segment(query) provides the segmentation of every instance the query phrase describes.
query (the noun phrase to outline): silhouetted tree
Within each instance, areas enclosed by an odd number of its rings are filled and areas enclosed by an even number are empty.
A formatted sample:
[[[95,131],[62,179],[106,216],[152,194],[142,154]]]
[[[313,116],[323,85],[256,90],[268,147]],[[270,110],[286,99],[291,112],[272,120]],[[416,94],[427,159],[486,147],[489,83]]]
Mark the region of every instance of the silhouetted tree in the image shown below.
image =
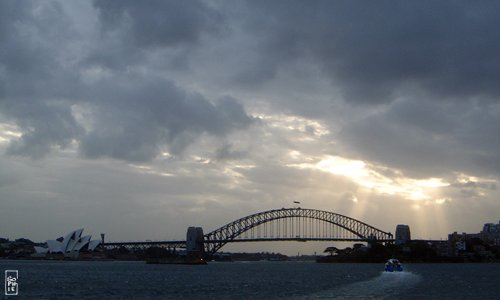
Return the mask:
[[[330,256],[334,256],[333,255],[338,253],[338,248],[331,246],[333,247],[328,247],[322,252],[325,253],[330,253]]]

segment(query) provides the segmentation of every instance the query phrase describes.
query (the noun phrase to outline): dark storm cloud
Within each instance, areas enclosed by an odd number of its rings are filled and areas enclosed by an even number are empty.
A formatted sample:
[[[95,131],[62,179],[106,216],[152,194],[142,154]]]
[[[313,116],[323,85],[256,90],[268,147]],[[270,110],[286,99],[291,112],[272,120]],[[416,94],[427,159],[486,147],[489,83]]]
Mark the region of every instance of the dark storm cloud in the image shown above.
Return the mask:
[[[7,121],[14,122],[23,132],[23,136],[9,145],[7,152],[13,154],[20,154],[35,157],[43,156],[51,150],[52,146],[66,147],[75,138],[81,136],[82,130],[71,114],[70,103],[59,98],[68,93],[68,88],[73,85],[73,76],[62,67],[59,60],[64,47],[59,48],[55,46],[64,44],[71,35],[71,28],[67,19],[62,13],[62,9],[56,2],[2,1],[0,5],[0,42],[1,46],[0,55],[0,116]]]
[[[386,1],[248,1],[245,13],[249,17],[243,18],[242,26],[255,35],[260,43],[261,56],[260,63],[248,71],[250,75],[258,70],[270,76],[261,76],[262,80],[268,80],[280,67],[282,62],[287,62],[307,56],[321,66],[324,70],[340,88],[348,101],[373,103],[388,102],[404,93],[407,85],[424,89],[439,97],[466,98],[476,96],[498,99],[500,74],[500,61],[496,58],[500,44],[500,20],[497,16],[500,4],[493,2],[472,3],[463,1],[418,1],[408,2]]]
[[[330,210],[378,224],[386,209],[409,212],[398,217],[417,221],[423,216],[431,231],[437,231],[435,224],[449,220],[451,225],[477,223],[478,217],[491,218],[498,210],[496,183],[500,168],[499,40],[499,2],[433,1],[225,1],[153,1],[125,1],[0,0],[0,149],[11,155],[46,158],[42,161],[0,155],[0,199],[5,200],[0,211],[0,231],[14,233],[26,230],[40,233],[38,241],[53,237],[62,226],[81,226],[81,222],[95,224],[96,232],[125,233],[124,240],[151,234],[164,240],[164,229],[180,224],[216,227],[222,211],[241,218],[241,211],[256,211],[289,205],[294,201],[307,201],[307,206]],[[451,186],[433,189],[451,218],[432,215],[438,204],[411,202],[422,211],[408,211],[406,184],[425,184],[414,179],[437,177]],[[347,163],[367,162],[357,171],[394,184],[401,191],[389,196],[376,188],[367,188],[362,178],[330,174],[320,166],[334,156]],[[258,117],[252,119],[245,107]],[[178,232],[185,234],[185,225]]]
[[[466,170],[470,172],[484,174],[499,174],[500,144],[500,113],[498,104],[500,99],[500,61],[497,57],[500,46],[499,18],[500,4],[493,2],[472,3],[464,1],[420,1],[408,2],[386,1],[248,1],[239,7],[240,13],[234,21],[254,40],[252,64],[242,68],[237,79],[254,89],[256,82],[264,86],[275,80],[279,82],[279,73],[293,71],[289,65],[307,63],[319,67],[338,91],[344,101],[355,106],[352,116],[342,114],[342,129],[337,137],[346,152],[357,157],[401,169],[408,175],[421,176],[445,175]],[[296,113],[305,115],[308,106],[322,105],[315,115],[332,124],[338,124],[325,104],[308,100],[306,104],[293,106]]]
[[[87,58],[87,63],[96,63],[108,67],[120,69],[132,64],[141,63],[153,51],[169,51],[167,55],[163,55],[164,64],[168,63],[169,67],[176,66],[184,66],[187,62],[189,54],[203,37],[216,35],[223,30],[223,18],[220,13],[208,7],[200,1],[167,1],[155,0],[144,3],[136,1],[105,1],[97,0],[93,2],[101,22],[101,41],[106,47],[101,47]]]
[[[38,158],[50,152],[52,146],[57,146],[61,148],[66,148],[73,140],[82,136],[84,130],[75,121],[67,105],[48,104],[32,102],[25,100],[15,106],[15,111],[9,111],[15,118],[17,125],[24,131],[21,139],[12,142],[7,149],[7,154],[17,154],[30,156],[34,158]]]
[[[500,126],[498,102],[500,75],[500,60],[496,59],[500,45],[500,20],[496,16],[500,5],[495,2],[427,1],[410,2],[292,1],[205,2],[201,1],[95,1],[88,6],[86,22],[75,22],[67,14],[68,5],[59,2],[1,1],[0,38],[0,114],[4,120],[17,124],[24,135],[19,140],[11,142],[8,152],[40,157],[55,147],[65,147],[74,142],[86,157],[109,157],[138,161],[150,160],[161,151],[180,153],[203,133],[222,137],[232,130],[246,128],[252,121],[238,100],[230,97],[216,100],[227,91],[239,93],[247,83],[256,98],[277,101],[280,111],[320,118],[329,123],[343,128],[338,138],[351,153],[420,174],[470,168],[498,170],[499,140],[497,130]],[[341,126],[328,114],[338,103],[338,98],[318,91],[302,103],[302,93],[293,99],[293,91],[300,88],[279,79],[280,72],[301,73],[301,66],[312,66],[320,70],[347,104],[354,103],[355,119],[341,112]],[[238,155],[227,144],[214,151],[218,159]],[[80,108],[89,109],[88,124],[82,124],[75,114]],[[297,75],[298,81],[316,81],[306,72]],[[208,85],[215,97],[202,94]],[[377,113],[371,105],[358,104],[377,103]],[[279,96],[289,91],[292,97]],[[174,70],[178,66],[185,67],[182,71]]]
[[[123,38],[133,43],[140,47],[173,46],[198,42],[201,36],[206,33],[215,32],[219,30],[221,25],[221,15],[217,12],[209,8],[200,1],[168,1],[156,0],[144,2],[140,2],[131,0],[127,1],[117,1],[97,0],[93,3],[99,11],[99,15],[105,31],[111,31],[116,30],[121,31],[125,30],[125,34]]]
[[[222,136],[235,129],[243,129],[253,121],[246,113],[241,105],[233,98],[224,98],[212,103],[199,94],[195,93],[188,93],[164,79],[138,76],[123,76],[123,77],[100,81],[96,93],[89,91],[88,97],[92,99],[93,111],[96,120],[92,130],[83,138],[81,148],[86,156],[91,157],[109,156],[127,160],[142,161],[151,159],[159,152],[162,145],[169,145],[169,151],[179,154],[189,142],[204,132],[217,136]]]
[[[500,126],[500,108],[497,104],[483,105],[474,105],[467,102],[447,103],[433,101],[425,98],[416,100],[399,100],[385,110],[353,122],[344,128],[340,135],[340,139],[348,146],[350,152],[360,155],[368,155],[370,159],[407,171],[407,175],[419,176],[433,175],[448,176],[455,172],[461,172],[465,170],[477,174],[498,174],[500,167],[498,163],[500,156],[500,135],[498,130]]]
[[[146,64],[148,57],[141,49],[181,47],[184,52],[196,47],[204,33],[216,32],[220,22],[218,14],[199,2],[153,1],[141,6],[136,1],[95,1],[99,14],[104,36],[84,34],[72,23],[63,7],[58,2],[2,1],[0,5],[1,20],[0,41],[2,48],[0,52],[0,115],[4,121],[15,123],[22,130],[22,136],[17,140],[11,141],[6,153],[41,157],[50,152],[54,146],[63,148],[76,141],[82,154],[94,158],[103,156],[136,161],[146,161],[153,158],[166,147],[171,152],[178,153],[203,133],[219,136],[223,136],[232,130],[246,128],[252,121],[238,101],[230,97],[212,101],[195,91],[188,91],[170,79],[127,68],[133,59],[136,66]],[[82,107],[90,109],[90,115],[86,121],[92,125],[86,129],[75,119],[75,111]],[[120,69],[109,69],[114,65],[121,65]],[[165,61],[173,58],[165,53]]]
[[[372,115],[357,122],[353,122],[344,128],[340,135],[343,142],[347,144],[351,153],[363,156],[368,155],[370,159],[400,169],[406,170],[406,175],[421,176],[427,173],[438,175],[447,172],[454,161],[453,153],[459,149],[450,146],[455,142],[453,132],[438,135],[433,132],[443,131],[438,127],[428,128],[417,120],[417,124],[412,124],[412,117],[407,121],[401,122],[397,114],[390,110],[383,113]],[[425,114],[413,114],[413,118],[426,117]],[[433,104],[427,104],[427,108],[434,108]],[[426,105],[421,103],[421,107]],[[441,126],[447,126],[440,123]]]

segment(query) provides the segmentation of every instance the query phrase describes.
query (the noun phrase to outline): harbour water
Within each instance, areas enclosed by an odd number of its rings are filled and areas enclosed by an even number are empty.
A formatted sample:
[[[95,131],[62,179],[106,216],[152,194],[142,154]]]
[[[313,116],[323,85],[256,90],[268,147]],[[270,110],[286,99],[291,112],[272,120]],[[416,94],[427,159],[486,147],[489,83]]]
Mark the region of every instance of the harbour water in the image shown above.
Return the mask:
[[[105,261],[38,261],[0,260],[0,270],[18,270],[19,296],[2,296],[8,299],[500,299],[500,264],[404,264],[405,271],[400,273],[383,273],[383,264],[319,264],[312,262],[214,262],[203,266],[183,265],[148,265],[143,262]]]

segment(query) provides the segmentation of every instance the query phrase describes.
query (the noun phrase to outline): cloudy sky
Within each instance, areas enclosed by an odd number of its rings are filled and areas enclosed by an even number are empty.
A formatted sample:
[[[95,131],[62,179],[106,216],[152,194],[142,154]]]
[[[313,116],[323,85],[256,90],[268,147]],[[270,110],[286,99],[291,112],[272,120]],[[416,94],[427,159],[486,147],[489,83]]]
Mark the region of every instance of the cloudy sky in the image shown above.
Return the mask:
[[[294,205],[292,201],[300,201],[302,207],[321,209],[350,216],[392,233],[397,224],[409,224],[414,238],[439,239],[454,231],[479,232],[485,222],[499,222],[500,214],[500,100],[500,18],[500,4],[495,2],[439,1],[81,1],[0,1],[0,237],[25,237],[38,241],[57,237],[82,226],[91,234],[107,233],[107,240],[183,239],[188,225],[202,226],[206,232],[251,213]]]

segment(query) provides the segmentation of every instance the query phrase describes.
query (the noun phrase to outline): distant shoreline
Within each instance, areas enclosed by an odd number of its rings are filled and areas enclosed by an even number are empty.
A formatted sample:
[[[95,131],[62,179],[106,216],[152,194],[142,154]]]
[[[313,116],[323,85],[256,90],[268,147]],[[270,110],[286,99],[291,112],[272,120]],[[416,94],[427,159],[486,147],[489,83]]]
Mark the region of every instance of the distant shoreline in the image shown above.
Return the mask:
[[[0,261],[34,261],[57,262],[82,262],[86,261],[91,262],[141,262],[146,263],[146,260],[138,259],[120,259],[100,258],[90,259],[86,258],[84,259],[57,259],[35,258],[28,257],[18,258],[13,258],[1,257]],[[293,259],[276,261],[274,260],[269,260],[269,262],[303,262],[335,264],[378,264],[386,262],[384,260],[369,260],[363,259],[359,260],[351,259],[328,259],[327,255],[322,257],[319,257],[315,260],[299,260]],[[461,259],[448,259],[427,259],[403,260],[402,263],[407,264],[455,264],[459,263],[472,264],[495,264],[500,263],[500,260],[488,261],[473,261]],[[222,261],[223,262],[227,263],[236,262],[262,262],[262,260],[235,260],[233,261]],[[208,264],[215,262],[216,263],[220,263],[220,261],[209,261]]]

